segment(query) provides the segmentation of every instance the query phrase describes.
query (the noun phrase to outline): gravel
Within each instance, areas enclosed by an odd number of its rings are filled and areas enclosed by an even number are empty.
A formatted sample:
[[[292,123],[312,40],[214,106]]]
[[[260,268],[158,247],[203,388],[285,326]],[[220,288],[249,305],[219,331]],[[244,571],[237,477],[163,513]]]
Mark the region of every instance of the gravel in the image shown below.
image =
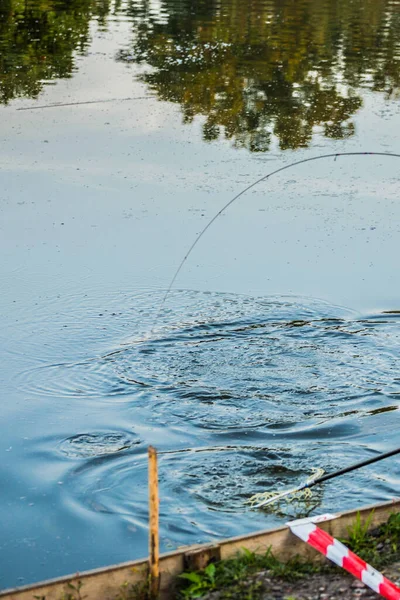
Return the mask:
[[[381,596],[347,573],[336,572],[311,575],[306,578],[291,582],[269,577],[269,572],[265,571],[248,578],[248,587],[254,589],[254,584],[258,583],[260,587],[255,597],[260,600],[354,600],[358,599],[367,600],[375,600]],[[394,583],[400,586],[400,561],[388,567],[382,569],[382,573]],[[209,593],[202,600],[217,600],[228,597],[221,591]],[[251,600],[252,594],[247,594],[246,589],[242,589],[241,598],[245,600]],[[231,597],[240,600],[239,595],[235,594]]]

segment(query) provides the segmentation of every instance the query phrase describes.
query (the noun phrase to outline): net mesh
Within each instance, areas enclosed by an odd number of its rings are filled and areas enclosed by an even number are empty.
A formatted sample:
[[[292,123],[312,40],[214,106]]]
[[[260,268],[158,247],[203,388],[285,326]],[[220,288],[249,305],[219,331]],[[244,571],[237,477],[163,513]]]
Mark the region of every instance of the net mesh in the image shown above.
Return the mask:
[[[300,502],[309,503],[312,496],[312,491],[307,487],[298,486],[298,487],[289,490],[273,491],[257,493],[248,499],[246,503],[252,507],[256,507],[262,503],[270,500],[271,502],[262,507],[266,509],[276,507],[276,505],[285,502],[285,503]],[[309,485],[324,474],[326,472],[321,468],[313,468],[312,473],[302,485]]]

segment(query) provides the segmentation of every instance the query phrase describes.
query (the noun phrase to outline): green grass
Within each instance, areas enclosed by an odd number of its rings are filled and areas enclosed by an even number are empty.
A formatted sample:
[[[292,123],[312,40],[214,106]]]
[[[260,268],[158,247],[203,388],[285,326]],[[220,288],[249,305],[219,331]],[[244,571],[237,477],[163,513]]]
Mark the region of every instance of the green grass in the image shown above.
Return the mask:
[[[254,580],[251,576],[262,571],[268,571],[268,575],[273,578],[283,578],[288,581],[293,581],[322,571],[324,566],[303,561],[296,557],[286,562],[282,562],[275,558],[269,549],[265,554],[256,554],[244,548],[241,553],[235,558],[209,564],[206,568],[200,571],[183,573],[180,577],[182,584],[178,594],[179,598],[189,600],[200,598],[210,591],[219,590],[222,598],[230,599],[239,598],[243,600],[256,600],[263,592],[261,582]]]
[[[342,540],[352,551],[378,569],[400,558],[400,513],[390,515],[389,520],[374,531],[368,532],[368,528],[371,522],[373,515],[373,511],[363,526],[359,513],[354,524],[349,530],[347,538]]]

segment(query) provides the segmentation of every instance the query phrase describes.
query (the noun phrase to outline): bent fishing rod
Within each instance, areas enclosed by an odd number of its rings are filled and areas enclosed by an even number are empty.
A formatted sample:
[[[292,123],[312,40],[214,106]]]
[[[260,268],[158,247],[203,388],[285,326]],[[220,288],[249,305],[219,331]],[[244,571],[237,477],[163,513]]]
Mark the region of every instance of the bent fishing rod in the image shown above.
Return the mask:
[[[243,189],[232,198],[212,217],[198,234],[179,264],[169,284],[157,310],[153,325],[151,330],[153,330],[159,318],[161,311],[174,284],[184,265],[196,246],[207,231],[220,216],[234,203],[247,192],[262,182],[281,172],[306,163],[324,159],[332,158],[336,161],[339,157],[371,156],[375,156],[396,158],[400,158],[400,153],[361,151],[356,152],[339,152],[320,155],[302,159],[282,166],[266,174],[250,184]]]

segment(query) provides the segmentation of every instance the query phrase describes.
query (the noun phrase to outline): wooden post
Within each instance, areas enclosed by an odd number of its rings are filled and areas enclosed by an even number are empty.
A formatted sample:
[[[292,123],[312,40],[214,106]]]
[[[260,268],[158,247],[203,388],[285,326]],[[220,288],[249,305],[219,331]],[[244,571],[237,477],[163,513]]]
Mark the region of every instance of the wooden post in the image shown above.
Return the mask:
[[[148,450],[149,468],[149,557],[149,566],[150,584],[149,595],[151,600],[155,600],[158,596],[160,583],[159,564],[159,505],[158,482],[157,453],[155,447],[149,446]]]

